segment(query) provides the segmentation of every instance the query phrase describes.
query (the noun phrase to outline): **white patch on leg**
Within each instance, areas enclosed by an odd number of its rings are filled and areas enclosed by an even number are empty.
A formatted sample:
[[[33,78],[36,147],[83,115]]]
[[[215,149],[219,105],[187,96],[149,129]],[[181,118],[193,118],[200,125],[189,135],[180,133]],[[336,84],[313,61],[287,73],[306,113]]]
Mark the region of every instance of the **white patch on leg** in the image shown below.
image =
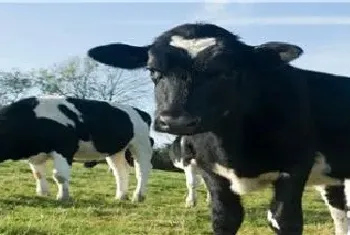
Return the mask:
[[[195,58],[199,52],[200,52],[211,46],[216,45],[216,38],[206,38],[190,39],[186,39],[181,36],[176,35],[171,37],[170,45],[174,47],[181,48],[185,50],[190,54],[192,58]]]
[[[30,167],[32,171],[34,177],[36,181],[36,194],[39,196],[48,196],[49,194],[49,190],[48,183],[46,179],[46,169],[45,162],[44,162],[41,164],[33,164],[29,162]]]
[[[193,165],[190,164],[185,167],[184,168],[185,175],[186,181],[186,185],[188,190],[188,194],[186,198],[186,207],[194,207],[196,204],[196,195],[197,179],[195,170]]]
[[[135,162],[135,169],[137,181],[137,186],[133,194],[133,196],[132,201],[135,202],[143,201],[144,200],[147,188],[147,184],[150,172],[150,171],[152,168],[150,161],[145,160],[141,159],[137,159]]]
[[[34,112],[37,118],[43,118],[56,121],[57,122],[63,125],[67,126],[71,125],[71,126],[75,127],[75,125],[74,121],[68,118],[64,113],[59,110],[60,105],[64,106],[72,112],[76,114],[80,122],[83,122],[82,116],[80,112],[76,109],[74,105],[63,98],[38,98],[39,104],[35,107]]]
[[[206,202],[209,206],[210,205],[212,200],[211,197],[210,191],[207,189]]]
[[[109,167],[113,172],[115,177],[116,183],[116,199],[121,200],[125,200],[128,198],[127,196],[129,180],[129,172],[127,164],[125,157],[125,152],[124,150],[113,156],[107,157],[106,160],[109,166]]]
[[[277,220],[273,218],[273,217],[272,213],[269,209],[267,213],[267,218],[272,227],[278,230],[280,230],[280,228]]]
[[[151,160],[152,156],[152,149],[150,145],[149,146],[140,144],[136,144],[138,145],[131,146],[130,150],[132,154],[133,157],[135,157],[134,165],[137,181],[137,185],[135,191],[134,190],[132,201],[135,202],[143,201],[144,200],[147,188],[147,184],[150,172],[152,168]]]
[[[335,235],[347,235],[348,227],[348,223],[346,211],[341,210],[334,207],[330,205],[328,200],[326,196],[325,186],[315,186],[315,189],[319,191],[325,203],[328,207],[332,218],[334,223],[335,231]]]
[[[204,186],[206,190],[206,194],[207,192],[206,197],[206,201],[209,206],[211,203],[211,195],[207,185],[203,178],[201,178],[201,182]]]
[[[65,200],[69,199],[69,187],[70,171],[70,167],[66,159],[60,154],[54,151],[50,153],[53,158],[54,163],[53,178],[54,179],[56,183],[58,188],[57,199],[60,200]]]
[[[350,207],[350,179],[345,179],[344,184],[344,191],[346,202],[346,206],[347,210],[346,214],[347,220],[347,235],[350,235],[350,209],[349,211]]]

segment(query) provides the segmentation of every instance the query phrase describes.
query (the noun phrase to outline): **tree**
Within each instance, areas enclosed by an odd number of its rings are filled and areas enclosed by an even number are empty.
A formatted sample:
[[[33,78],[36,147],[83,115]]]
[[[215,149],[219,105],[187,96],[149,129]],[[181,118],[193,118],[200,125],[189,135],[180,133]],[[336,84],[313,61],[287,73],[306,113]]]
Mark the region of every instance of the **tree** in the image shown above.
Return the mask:
[[[0,103],[2,104],[6,104],[12,102],[21,98],[26,95],[27,92],[32,88],[33,84],[33,80],[29,72],[22,72],[18,69],[12,69],[11,71],[7,72],[0,72],[0,96],[1,98]]]
[[[40,69],[35,73],[36,83],[45,94],[55,94],[59,95],[85,99],[93,99],[132,104],[138,104],[146,95],[150,95],[153,89],[149,80],[140,78],[141,73],[140,71],[132,72],[105,66],[94,61],[87,57],[83,58],[75,57],[63,62],[48,69]]]
[[[52,68],[44,69],[40,69],[35,72],[34,75],[36,83],[44,94],[55,94],[64,96],[68,96],[85,99],[93,97],[93,86],[95,82],[96,76],[96,69],[98,68],[98,64],[93,61],[86,58],[82,59],[75,57],[60,64],[55,64]]]
[[[132,72],[105,66],[101,66],[100,71],[101,76],[99,76],[95,85],[96,93],[96,97],[103,100],[110,101],[116,101],[122,103],[127,103],[133,105],[139,105],[144,99],[146,95],[150,95],[152,93],[153,89],[152,85],[148,79],[142,76],[141,71],[132,71]]]

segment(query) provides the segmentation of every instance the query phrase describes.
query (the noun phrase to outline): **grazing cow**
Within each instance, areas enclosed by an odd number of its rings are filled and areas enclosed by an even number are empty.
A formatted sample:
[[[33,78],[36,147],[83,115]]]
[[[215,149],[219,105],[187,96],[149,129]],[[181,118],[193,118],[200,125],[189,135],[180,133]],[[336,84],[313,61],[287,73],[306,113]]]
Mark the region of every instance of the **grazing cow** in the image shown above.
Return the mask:
[[[195,158],[192,151],[191,147],[186,140],[186,136],[177,136],[173,142],[170,147],[169,152],[170,159],[172,160],[174,166],[180,169],[184,170],[185,174],[186,182],[188,193],[186,197],[185,202],[186,207],[194,207],[197,201],[196,190],[198,183],[197,175],[199,172],[196,165]],[[207,189],[207,196],[206,200],[209,205],[211,200],[209,191]]]
[[[105,159],[114,172],[116,180],[116,199],[123,199],[127,198],[128,182],[128,171],[125,156],[125,150],[129,149],[136,161],[136,174],[138,182],[132,198],[133,201],[140,201],[144,199],[149,173],[152,167],[151,163],[152,149],[149,137],[151,118],[149,114],[145,112],[127,105],[115,104],[100,101],[69,98],[38,98],[32,97],[17,101],[2,108],[0,112],[0,161],[11,160],[28,159],[31,168],[36,179],[36,190],[38,195],[48,195],[48,186],[45,176],[45,162],[49,157],[53,158],[54,166],[53,177],[58,187],[57,200],[64,200],[69,198],[69,189],[70,169],[74,158],[78,161],[85,160]]]
[[[212,224],[215,235],[236,234],[244,218],[244,209],[241,203],[241,195],[273,184],[274,193],[268,213],[268,220],[275,233],[281,235],[301,235],[303,230],[302,197],[305,185],[318,185],[329,208],[335,225],[335,234],[340,235],[349,234],[350,179],[350,78],[297,68],[287,63],[299,56],[302,51],[299,47],[281,43],[268,43],[257,47],[248,45],[241,41],[238,36],[216,25],[199,23],[179,25],[163,33],[148,46],[134,46],[123,44],[109,44],[89,49],[88,55],[95,60],[111,66],[128,69],[147,67],[154,84],[156,107],[154,125],[156,131],[179,135],[187,135],[195,151],[195,158],[212,196]]]

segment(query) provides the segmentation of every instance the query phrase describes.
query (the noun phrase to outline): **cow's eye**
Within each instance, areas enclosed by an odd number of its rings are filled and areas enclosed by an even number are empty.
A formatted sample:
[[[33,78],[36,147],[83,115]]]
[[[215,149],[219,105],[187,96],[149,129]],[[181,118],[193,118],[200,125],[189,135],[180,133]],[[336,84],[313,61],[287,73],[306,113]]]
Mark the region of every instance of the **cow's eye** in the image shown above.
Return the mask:
[[[153,82],[157,83],[163,76],[163,74],[158,70],[150,68],[147,69],[150,71],[150,75],[153,81]]]

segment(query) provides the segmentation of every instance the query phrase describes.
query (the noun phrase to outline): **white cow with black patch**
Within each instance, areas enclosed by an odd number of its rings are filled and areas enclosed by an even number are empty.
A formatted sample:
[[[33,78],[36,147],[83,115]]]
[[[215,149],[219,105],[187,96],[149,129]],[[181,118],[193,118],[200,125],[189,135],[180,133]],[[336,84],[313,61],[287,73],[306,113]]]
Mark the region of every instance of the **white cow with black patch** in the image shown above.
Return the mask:
[[[196,206],[197,199],[196,188],[198,185],[200,179],[206,188],[206,184],[200,175],[200,172],[196,164],[194,152],[192,152],[190,147],[190,143],[187,141],[185,136],[177,136],[173,142],[170,147],[169,154],[170,158],[172,161],[174,166],[180,169],[184,170],[186,182],[186,186],[188,191],[185,201],[185,207],[192,207]],[[207,189],[207,196],[206,200],[209,205],[211,199],[209,191]]]
[[[113,170],[116,180],[116,199],[127,199],[129,170],[125,157],[125,152],[128,148],[135,159],[135,165],[137,181],[137,186],[132,199],[134,201],[140,201],[144,199],[148,179],[151,168],[152,149],[149,137],[151,118],[149,114],[140,110],[127,105],[107,103],[102,101],[86,100],[71,98],[36,98],[32,97],[20,100],[3,107],[0,111],[0,152],[1,162],[10,159],[16,160],[28,159],[31,168],[36,179],[36,191],[38,195],[49,195],[48,184],[45,175],[45,162],[52,157],[54,164],[53,177],[58,187],[57,200],[64,200],[69,198],[69,187],[70,173],[73,160],[86,161],[106,159],[109,166]]]

